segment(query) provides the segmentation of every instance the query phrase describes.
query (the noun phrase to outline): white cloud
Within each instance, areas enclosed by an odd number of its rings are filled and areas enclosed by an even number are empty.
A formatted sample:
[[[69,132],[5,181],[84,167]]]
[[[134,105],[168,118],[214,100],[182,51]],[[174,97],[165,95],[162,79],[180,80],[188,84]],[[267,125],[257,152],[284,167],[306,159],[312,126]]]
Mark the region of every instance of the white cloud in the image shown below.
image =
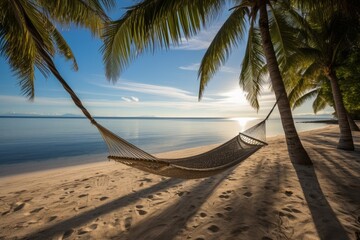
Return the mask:
[[[121,97],[121,99],[127,102],[139,102],[139,98],[132,96],[130,97]]]
[[[120,98],[127,102],[132,102],[132,100],[126,97],[122,97]]]
[[[153,95],[159,96],[163,96],[171,98],[181,99],[189,101],[197,101],[197,96],[194,95],[190,92],[182,89],[166,86],[154,85],[141,83],[131,82],[119,82],[118,84],[114,86],[102,85],[108,88],[117,89],[134,92],[136,92]],[[135,97],[134,98],[130,98],[128,99],[133,101],[140,100]]]
[[[131,97],[132,101],[137,102],[139,102],[139,98],[133,96]]]
[[[180,66],[179,69],[189,71],[198,71],[200,64],[201,63],[193,63],[193,64],[185,66]]]
[[[178,46],[174,46],[173,49],[178,50],[203,50],[208,48],[219,29],[220,29],[221,25],[217,24],[209,28],[210,29],[205,29],[195,36],[189,39],[181,38],[181,42]]]

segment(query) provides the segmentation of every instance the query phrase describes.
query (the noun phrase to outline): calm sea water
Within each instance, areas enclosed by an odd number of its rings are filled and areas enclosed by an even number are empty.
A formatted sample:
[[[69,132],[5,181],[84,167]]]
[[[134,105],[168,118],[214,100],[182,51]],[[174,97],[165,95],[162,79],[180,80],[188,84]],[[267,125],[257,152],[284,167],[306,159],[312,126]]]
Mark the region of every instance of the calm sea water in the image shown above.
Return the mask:
[[[7,164],[22,163],[36,161],[50,161],[53,159],[103,153],[106,158],[107,154],[107,149],[95,127],[92,126],[86,119],[80,118],[26,118],[0,117],[0,164]],[[260,121],[255,119],[207,119],[141,118],[126,118],[108,119],[102,118],[97,121],[120,136],[148,152],[155,153],[205,145],[225,142],[238,133]],[[276,119],[270,119],[267,123],[267,136],[271,136],[283,134],[280,121]],[[323,127],[325,124],[296,123],[297,131],[303,131]],[[296,122],[303,121],[305,119],[296,119]]]

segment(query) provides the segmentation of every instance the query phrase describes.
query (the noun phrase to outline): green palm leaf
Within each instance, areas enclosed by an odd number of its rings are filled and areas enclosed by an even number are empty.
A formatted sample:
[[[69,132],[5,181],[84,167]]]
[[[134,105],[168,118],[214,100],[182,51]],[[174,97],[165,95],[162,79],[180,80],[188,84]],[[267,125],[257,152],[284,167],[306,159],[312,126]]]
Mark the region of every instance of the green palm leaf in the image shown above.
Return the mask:
[[[263,78],[259,78],[259,74],[263,68],[265,64],[265,60],[263,56],[263,49],[261,43],[260,33],[258,29],[254,27],[253,21],[249,27],[248,39],[244,59],[243,59],[241,72],[240,77],[240,84],[243,89],[247,93],[246,97],[252,107],[256,109],[259,109],[258,97],[261,92],[262,87],[261,86],[265,80]]]
[[[111,0],[67,0],[63,1],[57,0],[52,1],[38,0],[13,0],[11,1],[0,1],[0,33],[0,54],[6,58],[12,71],[18,76],[22,93],[32,100],[35,95],[35,88],[34,84],[35,80],[35,68],[39,70],[46,78],[51,70],[52,70],[45,58],[51,58],[58,52],[67,59],[72,61],[74,70],[78,68],[74,55],[70,48],[61,34],[57,29],[56,25],[64,25],[72,23],[76,25],[88,27],[95,31],[99,31],[103,23],[107,18],[103,7],[107,8],[114,5],[115,1]]]
[[[207,0],[184,0],[180,1],[176,0],[145,0],[129,8],[122,18],[116,21],[111,22],[106,28],[104,34],[104,45],[102,46],[103,58],[106,68],[106,75],[108,79],[116,81],[119,75],[129,63],[145,50],[153,51],[157,48],[163,48],[167,49],[173,45],[178,45],[184,38],[187,39],[200,31],[210,20],[215,18],[221,11],[225,1]]]
[[[217,33],[207,50],[202,59],[198,73],[200,81],[199,96],[199,101],[203,94],[204,89],[211,78],[226,61],[231,53],[233,46],[237,46],[239,42],[243,38],[246,25],[245,16],[248,12],[245,7],[237,7],[231,14],[224,23]]]
[[[300,106],[305,102],[309,100],[318,95],[318,89],[316,88],[312,90],[310,90],[310,91],[306,93],[301,96],[300,96],[291,104],[293,109],[294,109]]]

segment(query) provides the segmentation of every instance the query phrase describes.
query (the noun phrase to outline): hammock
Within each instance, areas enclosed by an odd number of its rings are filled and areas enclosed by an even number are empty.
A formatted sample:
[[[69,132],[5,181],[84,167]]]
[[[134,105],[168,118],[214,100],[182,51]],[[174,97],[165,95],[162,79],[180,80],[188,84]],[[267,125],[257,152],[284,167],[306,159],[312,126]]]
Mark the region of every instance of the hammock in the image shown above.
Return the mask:
[[[278,101],[276,102],[264,120],[254,126],[239,134],[225,143],[211,150],[201,154],[182,158],[174,159],[158,158],[150,154],[139,148],[113,133],[92,119],[91,122],[96,126],[108,147],[109,153],[108,159],[139,169],[143,171],[163,176],[185,179],[191,179],[208,177],[224,171],[240,163],[261,148],[266,145],[266,121],[269,117],[274,109]]]
[[[236,136],[225,143],[211,150],[201,154],[184,158],[172,159],[158,158],[142,150],[116,135],[99,124],[95,123],[108,147],[110,155],[107,158],[141,170],[162,176],[188,179],[201,178],[211,176],[233,167],[243,161],[262,147],[266,145],[265,141],[265,125],[266,119],[255,126]],[[257,138],[252,136],[260,136]]]
[[[227,142],[207,152],[194,156],[176,159],[166,159],[158,158],[146,152],[135,146],[118,136],[99,124],[95,120],[85,107],[75,93],[61,76],[48,53],[43,52],[43,56],[48,65],[50,70],[70,95],[75,104],[99,131],[108,147],[110,155],[107,158],[141,170],[163,176],[188,179],[208,177],[226,170],[240,163],[262,147],[266,145],[265,141],[266,135],[265,128],[265,124],[275,107],[280,97],[279,97],[267,116],[264,120],[251,128],[231,139]]]
[[[75,93],[62,78],[56,70],[55,74],[64,88],[70,95],[76,106],[80,108],[85,116],[89,119],[94,126],[96,126],[107,146],[109,151],[108,159],[151,173],[163,176],[185,179],[191,179],[208,177],[224,171],[240,163],[264,146],[267,145],[266,140],[266,121],[273,111],[279,99],[279,97],[265,119],[259,123],[234,137],[225,143],[207,152],[198,155],[182,158],[174,159],[158,158],[133,145],[110,131],[95,121],[95,120],[83,105]]]

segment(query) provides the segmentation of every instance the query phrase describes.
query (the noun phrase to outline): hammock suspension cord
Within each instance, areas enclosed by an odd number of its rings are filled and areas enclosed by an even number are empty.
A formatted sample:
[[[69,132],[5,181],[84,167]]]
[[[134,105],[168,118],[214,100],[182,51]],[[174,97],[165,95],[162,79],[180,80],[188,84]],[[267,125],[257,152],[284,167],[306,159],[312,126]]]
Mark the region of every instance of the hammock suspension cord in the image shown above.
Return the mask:
[[[109,159],[116,161],[141,170],[163,176],[186,179],[201,178],[210,176],[224,171],[240,163],[262,147],[266,145],[266,129],[265,122],[270,116],[278,102],[280,96],[264,120],[254,126],[239,134],[225,143],[207,152],[197,155],[184,158],[174,159],[166,159],[158,158],[148,153],[125,140],[104,127],[97,122],[83,105],[81,101],[76,94],[61,76],[47,52],[43,51],[42,54],[51,71],[71,97],[75,104],[98,130],[107,145],[109,152]]]

